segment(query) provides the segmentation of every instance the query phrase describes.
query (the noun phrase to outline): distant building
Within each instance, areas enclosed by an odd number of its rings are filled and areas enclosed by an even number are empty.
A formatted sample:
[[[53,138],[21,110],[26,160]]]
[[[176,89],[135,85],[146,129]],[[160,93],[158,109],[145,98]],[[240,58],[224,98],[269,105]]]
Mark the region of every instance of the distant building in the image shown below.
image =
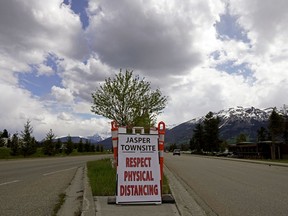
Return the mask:
[[[262,141],[257,143],[249,142],[241,142],[236,144],[232,144],[228,145],[229,152],[232,152],[240,158],[264,159],[288,159],[288,145],[283,143],[283,142],[278,141],[274,142],[270,141]]]

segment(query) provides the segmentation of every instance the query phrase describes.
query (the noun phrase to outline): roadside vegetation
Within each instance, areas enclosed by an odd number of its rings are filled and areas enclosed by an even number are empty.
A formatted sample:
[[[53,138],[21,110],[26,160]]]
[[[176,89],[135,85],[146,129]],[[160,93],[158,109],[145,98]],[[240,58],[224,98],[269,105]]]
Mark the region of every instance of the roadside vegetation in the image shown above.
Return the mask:
[[[116,191],[116,169],[112,167],[112,163],[110,159],[104,159],[100,160],[87,162],[88,176],[92,191],[93,196],[114,196]],[[164,174],[163,187],[163,194],[167,194],[171,193],[168,181],[165,175]]]
[[[56,216],[61,207],[64,203],[65,202],[66,194],[64,193],[62,193],[58,195],[58,201],[56,205],[54,207],[53,211],[52,216]]]
[[[104,147],[101,145],[95,145],[88,142],[88,140],[84,141],[80,139],[79,143],[74,143],[69,135],[66,142],[61,142],[61,140],[56,138],[55,134],[53,132],[51,128],[45,138],[40,142],[36,141],[36,140],[33,136],[33,128],[29,119],[24,126],[24,130],[20,134],[16,133],[11,136],[5,128],[0,134],[0,159],[26,158],[48,157],[53,156],[64,156],[71,155],[69,156],[87,155],[102,154],[107,153],[111,153],[111,151],[104,150]]]
[[[268,123],[266,128],[262,127],[257,129],[257,140],[251,140],[248,135],[242,132],[232,139],[226,140],[221,139],[219,129],[221,126],[219,116],[213,116],[213,112],[209,112],[205,117],[204,120],[197,124],[191,132],[191,139],[181,143],[173,143],[165,147],[165,150],[171,152],[175,149],[181,149],[181,151],[185,151],[194,154],[213,156],[225,156],[255,159],[263,158],[261,160],[271,158],[271,161],[286,162],[284,158],[287,158],[288,132],[288,118],[286,115],[282,115],[277,112],[275,107],[269,117]],[[246,152],[240,151],[232,147],[241,144],[251,145],[249,150],[245,149]],[[258,150],[252,149],[253,145],[260,143],[262,148],[260,154]],[[280,155],[276,148],[280,148],[284,156]],[[265,151],[265,155],[261,154]]]

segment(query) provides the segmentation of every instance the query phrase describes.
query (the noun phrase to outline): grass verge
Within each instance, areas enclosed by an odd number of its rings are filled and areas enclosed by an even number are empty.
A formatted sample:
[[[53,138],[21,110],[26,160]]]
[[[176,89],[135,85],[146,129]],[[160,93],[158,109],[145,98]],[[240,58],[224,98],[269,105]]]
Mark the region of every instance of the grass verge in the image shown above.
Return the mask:
[[[112,167],[110,159],[101,159],[103,160],[91,161],[87,162],[88,176],[92,190],[93,197],[94,196],[110,196],[115,195],[116,183],[116,170]]]
[[[87,162],[88,176],[92,191],[93,196],[113,196],[115,195],[116,187],[116,169],[112,168],[111,162],[110,159],[104,159],[100,160]],[[171,193],[168,180],[164,174],[163,185],[163,194],[167,194]]]
[[[0,147],[0,159],[14,159],[33,158],[47,158],[60,157],[77,156],[94,155],[111,154],[111,151],[95,152],[78,152],[78,151],[74,149],[72,153],[68,155],[63,152],[52,156],[44,155],[43,151],[41,147],[38,147],[35,153],[31,155],[24,157],[23,155],[19,155],[13,156],[12,157],[10,148]]]

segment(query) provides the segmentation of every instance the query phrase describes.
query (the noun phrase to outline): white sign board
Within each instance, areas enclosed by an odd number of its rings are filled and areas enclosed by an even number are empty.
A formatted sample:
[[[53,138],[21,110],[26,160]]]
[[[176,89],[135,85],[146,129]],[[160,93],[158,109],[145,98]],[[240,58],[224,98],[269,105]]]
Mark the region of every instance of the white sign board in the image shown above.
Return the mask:
[[[160,170],[158,148],[158,135],[144,134],[118,134],[118,149],[117,188],[116,203],[154,203],[158,204],[161,203]]]

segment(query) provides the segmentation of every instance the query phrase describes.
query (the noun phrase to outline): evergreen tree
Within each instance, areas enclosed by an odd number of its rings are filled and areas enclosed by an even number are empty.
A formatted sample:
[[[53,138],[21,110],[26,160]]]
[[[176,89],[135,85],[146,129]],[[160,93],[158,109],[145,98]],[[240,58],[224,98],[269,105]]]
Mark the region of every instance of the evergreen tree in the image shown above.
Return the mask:
[[[78,153],[79,152],[83,152],[83,142],[81,137],[77,148]]]
[[[95,145],[91,144],[90,145],[89,151],[91,152],[95,152]]]
[[[226,140],[220,143],[220,151],[223,152],[227,149],[228,149],[228,143]]]
[[[90,144],[88,140],[87,139],[84,145],[84,152],[89,152],[90,150]]]
[[[4,138],[0,137],[0,147],[3,147],[5,144]]]
[[[190,141],[190,149],[193,150],[197,150],[195,151],[200,152],[202,147],[204,143],[204,132],[203,127],[200,123],[198,124],[197,124],[193,130],[193,135],[191,140]]]
[[[257,138],[258,142],[262,141],[266,141],[269,140],[269,134],[267,130],[263,127],[261,127],[261,128],[257,130]]]
[[[213,113],[211,112],[209,112],[205,117],[204,124],[203,126],[205,135],[204,138],[205,142],[204,143],[203,149],[206,151],[211,151],[209,152],[215,151],[219,151],[219,142],[220,144],[219,135],[219,125],[220,121],[219,117],[213,117]]]
[[[96,146],[96,152],[100,152],[100,145],[98,143]]]
[[[4,133],[0,132],[0,147],[4,147],[3,146],[7,147],[8,143],[8,139],[9,137],[8,132],[5,128],[3,131],[3,132]]]
[[[55,154],[61,153],[62,151],[62,143],[60,139],[58,138],[56,143],[55,146]]]
[[[284,122],[283,133],[283,137],[285,144],[288,144],[288,118],[287,113],[286,113],[283,118]]]
[[[11,142],[11,155],[12,155],[14,156],[19,155],[20,151],[19,146],[19,140],[17,132],[16,134],[13,134]]]
[[[103,152],[104,150],[104,149],[103,145],[100,145],[100,152]]]
[[[74,147],[71,136],[69,135],[67,139],[67,141],[65,147],[65,153],[68,155],[72,153],[74,148]]]
[[[44,140],[43,152],[46,156],[47,155],[51,156],[56,154],[56,146],[54,142],[53,143],[53,138],[54,140],[55,136],[51,128],[48,133],[46,135],[45,142]]]
[[[269,118],[269,122],[268,129],[269,127],[269,132],[271,135],[272,140],[271,153],[271,159],[276,159],[276,148],[275,141],[279,141],[279,139],[282,139],[281,135],[283,134],[284,130],[283,131],[284,126],[284,122],[282,116],[281,116],[276,112],[276,108],[274,108]]]
[[[9,135],[7,130],[5,129],[4,128],[2,135],[1,133],[1,138],[9,138]]]
[[[269,118],[269,126],[268,124],[269,131],[271,135],[272,141],[275,141],[281,139],[281,136],[284,131],[283,129],[284,127],[284,121],[283,117],[276,112],[276,108],[274,108]]]
[[[20,142],[21,148],[21,153],[25,156],[23,157],[34,154],[36,151],[36,144],[35,139],[32,135],[33,131],[33,128],[30,123],[31,123],[30,120],[27,120],[26,124],[24,126],[24,131],[21,131],[21,138]]]

